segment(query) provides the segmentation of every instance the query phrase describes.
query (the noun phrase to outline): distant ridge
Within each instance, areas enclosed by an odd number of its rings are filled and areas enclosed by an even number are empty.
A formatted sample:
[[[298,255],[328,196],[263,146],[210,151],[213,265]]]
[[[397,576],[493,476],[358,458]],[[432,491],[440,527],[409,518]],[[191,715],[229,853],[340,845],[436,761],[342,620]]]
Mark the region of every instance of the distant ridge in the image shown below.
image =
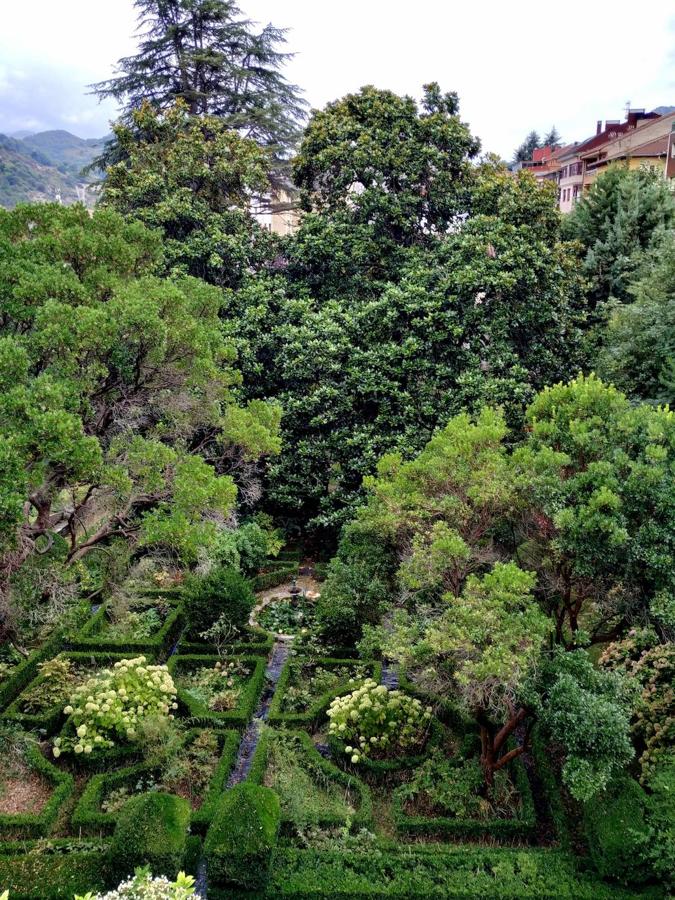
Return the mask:
[[[0,134],[0,206],[11,208],[22,202],[48,202],[58,200],[66,205],[84,200],[89,205],[93,205],[93,195],[86,190],[86,185],[93,180],[90,176],[83,176],[82,172],[100,153],[108,137],[96,139],[83,139],[64,130],[50,130],[38,133],[18,132],[11,136]]]

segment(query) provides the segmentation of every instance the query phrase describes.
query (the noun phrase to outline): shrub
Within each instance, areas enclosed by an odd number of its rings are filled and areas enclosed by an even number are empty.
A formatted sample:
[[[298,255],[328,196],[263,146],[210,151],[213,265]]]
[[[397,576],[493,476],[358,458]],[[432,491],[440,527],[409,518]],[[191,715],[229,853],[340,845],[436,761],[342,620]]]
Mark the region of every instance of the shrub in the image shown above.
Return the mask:
[[[162,874],[173,879],[181,868],[190,818],[190,807],[186,800],[167,793],[154,792],[137,796],[129,800],[120,812],[111,843],[111,858],[118,871],[129,874],[138,866],[148,865],[155,874]]]
[[[389,758],[421,747],[431,718],[431,707],[424,708],[419,700],[396,690],[392,691],[368,678],[359,688],[343,697],[335,698],[326,713],[330,719],[329,734],[344,742],[348,742],[345,751],[352,763],[357,764],[362,757],[377,756]]]
[[[385,608],[389,595],[389,590],[385,581],[375,573],[368,563],[357,559],[348,563],[337,557],[330,564],[327,577],[322,586],[321,595],[316,602],[316,613],[322,632],[336,645],[353,646],[361,636],[364,625],[378,623]]]
[[[248,783],[237,786],[224,795],[214,820],[207,834],[204,849],[208,864],[209,877],[216,884],[233,886],[250,890],[263,889],[268,879],[275,849],[281,820],[280,802],[276,794],[268,788]]]
[[[114,890],[104,893],[94,894],[90,892],[85,895],[76,895],[75,900],[186,900],[195,894],[194,878],[184,872],[179,872],[176,880],[170,880],[163,876],[153,878],[149,870],[145,868],[137,871],[133,878],[125,880]]]
[[[190,635],[194,638],[210,628],[217,620],[221,619],[236,628],[243,628],[247,623],[255,602],[255,598],[249,581],[234,569],[217,567],[204,576],[193,576],[188,580],[183,593],[185,614],[187,618]]]
[[[670,888],[675,886],[675,803],[675,754],[671,751],[670,755],[661,761],[654,771],[648,785],[651,792],[648,798],[647,818],[649,829],[649,836],[646,853],[647,859],[656,878]]]
[[[629,777],[622,777],[614,780],[608,788],[585,805],[583,815],[585,831],[592,860],[599,874],[604,877],[613,877],[623,881],[643,881],[646,873],[643,861],[648,832],[645,819],[646,795],[638,783]]]
[[[89,754],[95,749],[102,749],[114,746],[115,740],[134,741],[138,736],[137,728],[142,719],[152,716],[172,716],[171,709],[177,708],[175,687],[166,666],[147,665],[145,657],[141,656],[137,658],[117,661],[112,669],[104,669],[78,687],[71,697],[70,703],[63,711],[71,716],[75,734],[55,738],[53,751],[55,758],[72,749],[77,754]]]

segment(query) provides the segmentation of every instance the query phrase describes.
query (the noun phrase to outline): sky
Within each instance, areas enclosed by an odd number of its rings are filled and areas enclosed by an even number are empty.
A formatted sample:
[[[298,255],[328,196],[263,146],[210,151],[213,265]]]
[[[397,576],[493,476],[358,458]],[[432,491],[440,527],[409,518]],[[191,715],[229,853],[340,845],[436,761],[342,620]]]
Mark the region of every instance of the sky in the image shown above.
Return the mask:
[[[287,78],[303,88],[309,104],[316,108],[367,83],[420,97],[422,83],[438,81],[443,89],[459,93],[461,117],[481,140],[483,148],[508,158],[530,129],[546,132],[554,123],[565,141],[580,140],[594,132],[597,119],[623,119],[626,103],[649,110],[659,105],[675,105],[675,7],[667,0],[653,0],[646,15],[626,0],[596,0],[583,4],[508,4],[494,0],[460,3],[449,0],[344,0],[331,4],[317,0],[240,0],[240,5],[250,19],[289,28],[287,48],[297,54],[287,67]],[[86,85],[110,76],[117,58],[135,52],[133,0],[33,0],[29,3],[1,0],[0,63],[0,132],[62,128],[84,137],[99,137],[108,132],[116,108],[86,95]]]

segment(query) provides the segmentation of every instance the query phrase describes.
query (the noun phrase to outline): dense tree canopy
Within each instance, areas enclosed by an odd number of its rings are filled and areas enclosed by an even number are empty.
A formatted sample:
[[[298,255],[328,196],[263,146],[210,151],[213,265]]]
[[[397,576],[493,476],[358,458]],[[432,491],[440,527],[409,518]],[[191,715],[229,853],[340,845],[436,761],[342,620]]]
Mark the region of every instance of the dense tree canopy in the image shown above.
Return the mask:
[[[594,308],[612,298],[625,302],[630,299],[629,284],[644,258],[645,253],[655,247],[675,224],[675,198],[658,170],[643,168],[631,171],[617,163],[598,177],[565,220],[565,232],[567,237],[581,242],[584,254],[583,267],[589,282],[589,306]]]
[[[218,285],[239,285],[244,272],[270,254],[267,235],[253,221],[249,209],[251,195],[266,190],[269,158],[253,141],[240,137],[216,117],[190,117],[184,104],[179,102],[164,112],[157,112],[148,103],[132,113],[131,124],[114,125],[114,133],[124,159],[108,167],[101,197],[101,206],[112,208],[149,226],[162,228],[166,266],[169,271],[190,274]]]
[[[0,357],[2,444],[2,562],[6,579],[36,547],[36,541],[58,529],[68,542],[68,559],[73,560],[117,534],[135,536],[144,544],[166,546],[184,558],[193,560],[233,509],[237,492],[231,463],[278,451],[278,413],[261,403],[234,411],[231,389],[240,377],[233,367],[233,350],[222,334],[219,317],[223,298],[219,290],[188,276],[166,281],[154,273],[161,269],[160,236],[138,223],[127,224],[117,213],[104,209],[91,216],[82,208],[24,207],[0,217],[0,279],[2,298]]]

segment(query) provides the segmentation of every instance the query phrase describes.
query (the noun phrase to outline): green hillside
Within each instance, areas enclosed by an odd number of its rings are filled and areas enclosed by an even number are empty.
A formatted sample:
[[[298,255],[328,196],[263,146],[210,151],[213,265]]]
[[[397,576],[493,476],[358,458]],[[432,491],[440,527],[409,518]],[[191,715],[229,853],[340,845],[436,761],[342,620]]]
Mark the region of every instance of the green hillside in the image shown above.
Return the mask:
[[[82,176],[82,171],[100,152],[106,139],[83,139],[64,131],[47,131],[21,139],[17,139],[0,134],[0,207],[12,208],[22,202],[41,202],[52,201],[58,198],[65,204],[75,203],[85,197],[86,205],[94,205],[91,193],[83,194],[82,185],[92,180],[91,176]]]

